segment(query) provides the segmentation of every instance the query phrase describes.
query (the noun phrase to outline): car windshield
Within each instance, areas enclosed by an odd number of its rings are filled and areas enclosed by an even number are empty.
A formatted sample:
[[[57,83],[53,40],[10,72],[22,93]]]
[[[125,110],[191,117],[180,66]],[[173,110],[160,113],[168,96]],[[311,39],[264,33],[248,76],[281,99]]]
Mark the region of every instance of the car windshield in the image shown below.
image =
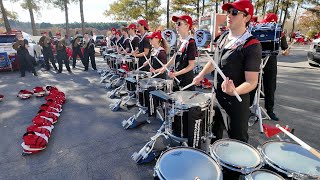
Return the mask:
[[[97,36],[96,39],[103,39],[105,37],[101,36]]]
[[[0,38],[0,43],[13,43],[16,37],[15,35],[1,35]]]

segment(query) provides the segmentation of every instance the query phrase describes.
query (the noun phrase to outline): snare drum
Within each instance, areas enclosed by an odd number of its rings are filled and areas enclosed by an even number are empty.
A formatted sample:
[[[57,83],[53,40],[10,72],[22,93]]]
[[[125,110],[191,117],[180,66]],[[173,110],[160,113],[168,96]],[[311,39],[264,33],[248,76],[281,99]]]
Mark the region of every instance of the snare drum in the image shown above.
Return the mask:
[[[188,144],[190,147],[201,148],[201,138],[204,134],[205,124],[208,120],[208,116],[210,101],[210,94],[196,91],[177,91],[169,95],[174,101],[174,112],[170,112],[174,114],[174,120],[172,123],[172,131],[175,136],[184,138],[188,138]]]
[[[212,37],[210,32],[205,30],[198,30],[195,32],[195,36],[194,36],[197,48],[198,47],[202,47],[207,48],[211,41],[211,37]]]
[[[284,178],[277,174],[271,171],[263,169],[259,170],[254,171],[250,174],[246,176],[245,175],[245,180],[285,180]]]
[[[165,91],[166,89],[166,81],[165,79],[155,78],[148,78],[139,81],[139,103],[144,107],[148,107],[149,116],[150,115],[152,115],[150,109],[150,97],[149,95],[150,91],[159,90]],[[154,103],[153,106],[154,107],[158,105],[158,103],[153,101],[152,102]]]
[[[289,177],[292,177],[296,179],[320,179],[320,159],[315,156],[307,150],[296,144],[288,142],[274,141],[270,141],[263,144],[259,149],[266,163],[274,169],[279,172],[283,173]]]
[[[260,169],[263,164],[263,163],[262,159],[259,153],[255,148],[248,144],[237,140],[229,139],[222,139],[215,142],[215,143],[210,146],[210,154],[218,161],[220,165],[230,170],[244,174],[248,174],[254,171],[255,170]]]
[[[155,173],[160,180],[218,180],[222,180],[222,174],[221,170],[219,166],[212,157],[208,156],[205,152],[192,148],[188,147],[177,147],[175,148],[169,149],[162,153],[156,164],[154,169]]]
[[[130,77],[135,79],[139,78],[137,79],[143,79],[151,76],[152,73],[144,71],[130,71],[132,72],[128,72],[128,77]]]

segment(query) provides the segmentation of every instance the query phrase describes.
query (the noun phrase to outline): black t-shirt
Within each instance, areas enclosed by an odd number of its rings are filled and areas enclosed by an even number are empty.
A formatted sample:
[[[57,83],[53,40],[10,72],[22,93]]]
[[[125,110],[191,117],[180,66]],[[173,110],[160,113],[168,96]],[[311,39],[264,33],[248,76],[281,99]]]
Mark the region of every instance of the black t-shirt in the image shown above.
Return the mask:
[[[111,46],[114,46],[115,45],[117,40],[116,36],[112,36],[111,39]]]
[[[143,53],[145,48],[148,49],[149,49],[149,53],[145,56],[148,58],[150,58],[151,48],[151,46],[148,38],[146,38],[147,33],[146,31],[143,37],[142,35],[142,38],[139,43],[139,53]],[[146,60],[144,56],[142,57],[140,57],[139,60],[139,67],[143,65],[143,64]],[[149,66],[146,66],[140,70],[144,71],[148,71],[149,70]]]
[[[164,49],[161,49],[157,55],[157,58],[164,64],[168,63],[167,62],[167,55]],[[160,68],[162,68],[162,66],[154,56],[151,56],[151,63],[152,67],[156,70]],[[161,74],[157,76],[155,77],[158,78],[166,79],[166,72],[165,72]]]
[[[95,52],[94,47],[94,40],[92,39],[90,39],[85,49],[83,50],[87,53],[94,53]]]
[[[30,53],[27,51],[29,50],[25,48],[25,44],[26,45],[30,44],[27,42],[29,41],[25,39],[24,38],[23,43],[17,50],[17,54],[24,53]],[[19,40],[15,39],[15,43],[16,42]]]
[[[175,65],[176,71],[179,71],[185,68],[189,65],[189,61],[192,60],[194,62],[197,51],[195,40],[192,38],[190,38],[186,50],[185,48],[181,55],[177,54],[175,61]],[[193,70],[189,70],[191,71],[176,77],[179,79],[181,88],[182,87],[185,86],[193,82],[194,74]]]
[[[246,81],[245,76],[245,71],[259,72],[261,62],[262,54],[262,50],[260,42],[254,37],[252,40],[246,41],[244,45],[241,45],[235,48],[224,48],[220,50],[220,54],[221,58],[219,58],[218,62],[216,61],[222,72],[234,82],[235,87],[239,86]],[[221,85],[224,80],[218,73],[217,80],[217,97],[231,97],[226,94],[222,91]],[[222,39],[227,38],[227,35],[223,36],[223,34],[221,38],[218,42],[222,42]],[[221,48],[222,43],[218,46]]]
[[[123,49],[124,47],[125,52],[128,47],[130,49],[128,50],[132,49],[130,48],[130,44],[129,40],[130,40],[128,37],[127,40],[126,38],[122,44]],[[121,49],[122,51],[122,48]],[[130,52],[130,51],[129,51],[129,52]]]
[[[117,44],[119,47],[120,49],[120,45],[119,45],[120,43],[122,47],[123,45],[124,36],[121,36],[119,42],[118,40]]]
[[[139,47],[139,43],[140,39],[137,35],[136,37],[134,37],[131,43],[132,45],[133,50],[134,50]],[[132,52],[131,48],[130,49]]]

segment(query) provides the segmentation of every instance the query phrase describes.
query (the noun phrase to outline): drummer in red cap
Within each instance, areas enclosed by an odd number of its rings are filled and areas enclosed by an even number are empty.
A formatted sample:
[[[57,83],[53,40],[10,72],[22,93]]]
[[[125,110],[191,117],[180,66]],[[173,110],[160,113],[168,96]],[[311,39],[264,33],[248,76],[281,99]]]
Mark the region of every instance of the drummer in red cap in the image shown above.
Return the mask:
[[[227,78],[225,81],[217,71],[215,71],[214,86],[216,97],[214,105],[215,114],[213,118],[214,124],[212,129],[213,133],[217,138],[212,141],[223,138],[223,131],[226,126],[229,138],[236,139],[244,142],[248,142],[248,126],[250,99],[249,92],[256,88],[258,81],[259,68],[261,63],[262,53],[261,45],[259,41],[247,31],[247,27],[249,24],[254,11],[254,7],[249,0],[238,0],[232,3],[225,3],[222,7],[223,10],[227,12],[227,25],[228,31],[221,35],[217,42],[217,46],[215,52],[215,61],[221,70]],[[193,82],[199,84],[206,74],[215,70],[215,69],[210,59],[202,71],[194,78]],[[233,92],[234,90],[239,94],[242,99],[242,103],[238,101]]]
[[[274,104],[277,76],[277,54],[275,54],[270,56],[263,70],[263,82],[264,92],[265,98],[264,96],[265,102],[265,108],[267,111],[268,116],[273,120],[278,121],[280,120],[274,112]],[[278,18],[276,14],[272,13],[268,13],[265,17],[261,22],[262,23],[276,23],[278,22]],[[287,50],[288,46],[286,39],[286,36],[283,34],[280,39],[280,46],[283,51],[282,55],[288,55],[289,51]],[[253,102],[255,94],[255,90],[250,93],[251,97],[251,101]],[[273,41],[271,45],[271,42],[269,46],[274,46]],[[269,44],[266,44],[264,47],[269,48],[267,47]]]
[[[130,43],[131,43],[130,47],[131,47],[132,44],[133,51],[131,48],[130,49],[131,51],[131,52],[139,50],[138,49],[140,39],[138,35],[136,35],[136,31],[137,27],[134,23],[131,23],[131,24],[127,26],[129,37],[130,35]]]
[[[141,38],[139,42],[139,46],[138,51],[134,52],[133,53],[132,55],[138,58],[139,58],[138,61],[137,68],[143,66],[143,63],[146,62],[145,56],[148,58],[150,58],[151,46],[149,41],[146,37],[148,34],[149,27],[147,21],[143,19],[137,22],[137,28],[141,34]],[[149,70],[149,66],[146,66],[140,69],[142,71],[147,71]]]
[[[195,41],[191,35],[190,32],[192,29],[192,18],[188,15],[184,15],[180,16],[173,16],[172,19],[176,23],[176,27],[177,31],[181,38],[177,48],[176,56],[173,56],[170,61],[166,64],[166,67],[174,63],[174,72],[171,72],[168,74],[170,78],[178,77],[177,78],[180,82],[179,86],[178,85],[174,85],[173,91],[174,90],[175,91],[179,90],[179,87],[183,87],[188,85],[191,84],[194,77],[194,74],[193,69],[195,65],[195,57],[197,50]],[[195,90],[195,86],[191,86],[186,90]],[[165,71],[165,67],[164,69],[163,67],[161,71]]]
[[[110,38],[111,42],[111,46],[115,46],[116,41],[117,39],[115,33],[116,35],[117,29],[113,27],[112,29],[111,27],[111,32],[112,34]]]
[[[55,43],[57,52],[57,56],[56,56],[59,66],[58,72],[56,73],[62,73],[63,63],[65,64],[66,68],[69,73],[73,73],[72,72],[69,65],[69,59],[66,50],[66,42],[64,38],[61,38],[61,33],[57,32],[56,34],[57,40]]]
[[[150,41],[150,43],[154,49],[151,57],[151,61],[150,63],[152,67],[150,67],[149,71],[155,74],[159,73],[162,67],[162,66],[159,61],[161,61],[163,65],[167,63],[167,54],[169,53],[170,49],[168,44],[166,40],[162,37],[161,32],[162,31],[155,31],[150,35],[146,36]],[[156,78],[159,78],[166,79],[166,74],[164,73],[157,75]],[[147,66],[148,64],[148,62],[146,62],[142,65]]]
[[[56,65],[55,62],[51,45],[51,41],[47,34],[47,32],[43,31],[45,32],[41,32],[42,37],[40,38],[39,43],[43,50],[43,53],[45,65],[45,70],[48,71],[50,70],[50,67],[49,60],[56,71],[58,70]]]

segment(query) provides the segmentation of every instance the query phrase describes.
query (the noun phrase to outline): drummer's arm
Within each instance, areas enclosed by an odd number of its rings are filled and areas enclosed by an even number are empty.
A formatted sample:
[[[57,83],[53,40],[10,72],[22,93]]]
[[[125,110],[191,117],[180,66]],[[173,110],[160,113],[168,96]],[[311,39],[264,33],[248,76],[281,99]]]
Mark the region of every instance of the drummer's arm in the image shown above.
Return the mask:
[[[182,69],[181,70],[174,73],[176,75],[174,76],[179,76],[193,70],[193,69],[195,65],[195,60],[189,60],[188,62],[188,66]]]
[[[137,58],[143,57],[148,55],[150,50],[149,48],[144,48],[144,52],[136,54],[136,56],[134,57],[139,57]]]
[[[202,71],[199,73],[199,75],[204,77],[205,75],[213,71],[214,71],[214,67],[210,59],[206,64]]]

